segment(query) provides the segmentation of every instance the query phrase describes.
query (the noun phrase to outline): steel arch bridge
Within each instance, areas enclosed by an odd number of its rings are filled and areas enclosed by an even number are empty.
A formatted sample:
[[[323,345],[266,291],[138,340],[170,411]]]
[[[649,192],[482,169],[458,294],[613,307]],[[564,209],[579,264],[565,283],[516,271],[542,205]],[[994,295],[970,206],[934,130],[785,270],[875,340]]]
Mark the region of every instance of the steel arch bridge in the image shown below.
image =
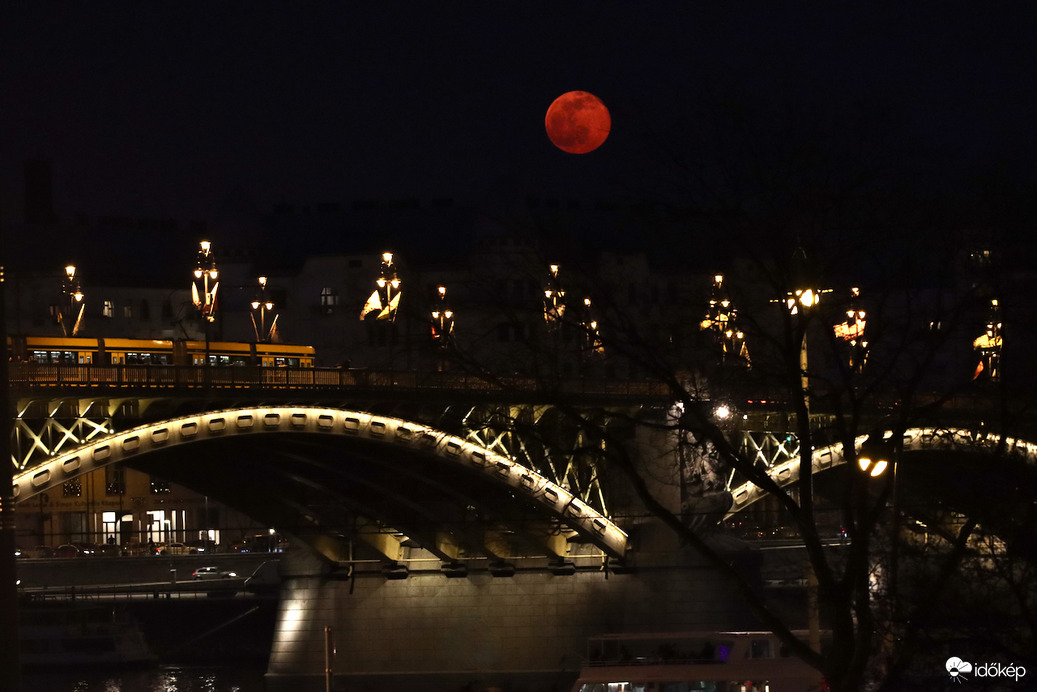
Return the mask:
[[[1016,438],[1002,437],[985,431],[960,428],[931,428],[909,428],[903,435],[903,452],[937,451],[962,452],[993,451],[1003,444],[1003,454],[1037,467],[1037,444]],[[783,487],[795,484],[800,478],[800,460],[798,456],[798,443],[792,435],[779,439],[772,433],[746,433],[743,442],[743,452],[748,445],[773,482]],[[751,482],[735,483],[733,474],[728,476],[728,489],[732,497],[732,504],[724,518],[730,518],[765,496],[767,492]],[[843,445],[837,443],[814,450],[811,459],[811,473],[817,474],[847,463]],[[857,450],[868,438],[867,434],[855,439]]]
[[[398,558],[403,543],[414,542],[448,564],[464,552],[503,562],[510,556],[489,538],[522,533],[521,541],[540,535],[539,553],[556,561],[563,556],[566,538],[594,545],[606,556],[623,559],[628,537],[607,516],[544,474],[480,443],[402,418],[348,409],[307,406],[248,406],[188,415],[144,424],[125,431],[93,435],[87,443],[59,453],[16,475],[13,494],[18,503],[89,472],[114,464],[128,464],[205,493],[272,525],[286,526],[333,561],[345,562],[349,551],[342,532],[362,521],[375,522],[356,534],[391,560]]]

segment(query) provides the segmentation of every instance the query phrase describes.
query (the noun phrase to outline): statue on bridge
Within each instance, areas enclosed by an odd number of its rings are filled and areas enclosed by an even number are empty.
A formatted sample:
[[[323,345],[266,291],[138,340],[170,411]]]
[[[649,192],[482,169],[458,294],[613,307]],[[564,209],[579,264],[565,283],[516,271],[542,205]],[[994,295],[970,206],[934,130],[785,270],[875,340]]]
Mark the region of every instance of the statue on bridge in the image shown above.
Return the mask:
[[[690,528],[714,526],[720,522],[732,505],[732,497],[726,486],[721,464],[716,449],[710,441],[698,442],[692,433],[680,428],[677,448],[680,479],[681,519]]]

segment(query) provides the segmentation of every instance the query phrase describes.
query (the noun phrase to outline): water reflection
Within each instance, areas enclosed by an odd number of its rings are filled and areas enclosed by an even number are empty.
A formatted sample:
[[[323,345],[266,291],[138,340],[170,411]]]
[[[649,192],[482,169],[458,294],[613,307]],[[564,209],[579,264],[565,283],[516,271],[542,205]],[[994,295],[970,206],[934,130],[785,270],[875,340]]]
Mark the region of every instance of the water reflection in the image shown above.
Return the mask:
[[[174,666],[162,666],[141,670],[106,672],[101,670],[45,672],[31,672],[23,675],[23,689],[35,692],[264,692],[263,669]]]

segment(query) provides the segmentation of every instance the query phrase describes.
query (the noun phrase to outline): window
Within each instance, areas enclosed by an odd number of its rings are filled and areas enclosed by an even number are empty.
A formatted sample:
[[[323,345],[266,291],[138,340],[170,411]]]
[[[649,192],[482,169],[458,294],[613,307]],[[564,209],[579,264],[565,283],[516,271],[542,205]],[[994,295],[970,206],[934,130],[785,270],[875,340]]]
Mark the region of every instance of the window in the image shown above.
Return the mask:
[[[150,488],[151,494],[166,494],[171,492],[170,482],[154,476],[150,476]]]
[[[102,316],[108,318],[112,318],[114,315],[114,302],[110,299],[104,299],[103,301]]]
[[[321,289],[320,300],[320,304],[322,311],[326,314],[330,314],[339,303],[339,296],[336,290],[331,287],[325,287]]]
[[[123,468],[110,465],[105,467],[105,489],[106,495],[123,495],[125,492],[125,476]]]
[[[133,306],[130,304],[125,304],[122,308],[122,317],[126,319],[133,319]]]
[[[81,481],[77,478],[63,483],[62,490],[63,497],[82,497],[82,486]]]
[[[139,314],[141,320],[146,321],[150,321],[150,305],[149,301],[145,299],[140,301],[140,310]]]

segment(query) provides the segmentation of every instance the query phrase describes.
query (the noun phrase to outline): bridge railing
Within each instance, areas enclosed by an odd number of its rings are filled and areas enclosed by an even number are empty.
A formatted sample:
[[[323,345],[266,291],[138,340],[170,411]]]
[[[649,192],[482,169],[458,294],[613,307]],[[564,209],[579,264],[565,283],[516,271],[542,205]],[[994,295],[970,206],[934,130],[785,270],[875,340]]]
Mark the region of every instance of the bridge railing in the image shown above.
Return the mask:
[[[16,390],[99,388],[186,389],[395,390],[418,391],[454,391],[492,393],[520,392],[564,396],[570,395],[665,399],[669,392],[663,383],[644,380],[626,380],[591,378],[570,378],[547,380],[517,375],[497,376],[460,372],[435,372],[326,368],[310,368],[239,366],[107,365],[60,365],[29,363],[10,363],[10,386]]]

